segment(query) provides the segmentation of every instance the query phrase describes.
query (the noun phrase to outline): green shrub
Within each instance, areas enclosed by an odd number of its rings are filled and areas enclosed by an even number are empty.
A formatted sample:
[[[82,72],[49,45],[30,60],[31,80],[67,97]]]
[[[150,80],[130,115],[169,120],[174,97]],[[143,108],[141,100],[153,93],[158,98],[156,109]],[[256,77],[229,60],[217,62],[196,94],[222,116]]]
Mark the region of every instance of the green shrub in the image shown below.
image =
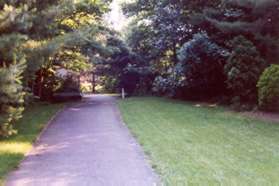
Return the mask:
[[[153,91],[162,95],[175,96],[190,99],[209,98],[213,97],[217,97],[221,94],[225,92],[226,87],[225,83],[225,77],[223,69],[226,56],[228,55],[226,50],[215,43],[205,34],[200,33],[194,35],[193,39],[183,44],[177,53],[178,62],[173,67],[168,69],[168,72],[162,75],[156,77],[153,86]]]
[[[253,43],[242,36],[238,36],[232,40],[232,46],[233,48],[230,56],[224,68],[227,79],[226,83],[229,90],[231,90],[231,94],[232,99],[231,100],[232,104],[240,104],[238,105],[247,104],[255,104],[257,101],[257,88],[256,86],[259,78],[264,69],[266,63],[257,50]]]
[[[259,80],[257,85],[258,89],[258,99],[259,107],[264,110],[271,111],[279,111],[279,65],[272,65],[264,71]]]

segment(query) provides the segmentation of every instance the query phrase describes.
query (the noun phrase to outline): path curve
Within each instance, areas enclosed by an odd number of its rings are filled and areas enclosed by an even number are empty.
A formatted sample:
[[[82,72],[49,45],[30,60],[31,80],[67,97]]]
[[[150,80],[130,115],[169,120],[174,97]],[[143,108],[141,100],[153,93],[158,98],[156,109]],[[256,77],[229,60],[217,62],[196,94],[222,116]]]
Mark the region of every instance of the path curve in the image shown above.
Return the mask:
[[[158,178],[145,160],[143,152],[122,121],[117,107],[115,98],[103,95],[87,96],[84,101],[78,105],[67,108],[59,114],[42,135],[37,144],[32,151],[21,164],[19,168],[8,176],[6,186],[108,186],[154,186],[158,182]]]

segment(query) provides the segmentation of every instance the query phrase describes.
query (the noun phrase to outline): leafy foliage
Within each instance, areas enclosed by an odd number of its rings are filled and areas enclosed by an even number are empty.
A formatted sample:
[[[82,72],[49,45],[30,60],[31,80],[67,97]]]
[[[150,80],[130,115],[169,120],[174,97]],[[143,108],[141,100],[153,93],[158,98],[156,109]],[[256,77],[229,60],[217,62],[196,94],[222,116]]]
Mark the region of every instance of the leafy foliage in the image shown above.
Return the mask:
[[[185,84],[184,88],[186,91],[185,93],[189,95],[193,95],[205,97],[209,97],[216,96],[224,92],[225,88],[224,82],[226,78],[223,72],[223,68],[225,63],[225,59],[229,53],[226,50],[211,41],[210,40],[207,35],[201,34],[196,34],[192,40],[184,44],[179,51],[178,56],[181,66],[176,65],[176,69],[183,67],[184,68]]]
[[[23,58],[18,61],[15,59],[13,64],[0,68],[0,136],[8,136],[16,133],[16,130],[14,128],[15,121],[19,119],[24,109],[23,105],[25,92],[24,92],[21,80],[22,78],[22,74],[25,69],[25,59]]]
[[[224,43],[230,40],[239,35],[243,35],[254,43],[257,48],[264,59],[270,63],[276,63],[278,58],[278,51],[279,47],[278,43],[279,33],[279,13],[278,15],[279,2],[276,0],[266,0],[262,1],[254,0],[246,0],[242,1],[236,0],[226,0],[219,6],[212,9],[207,8],[203,10],[203,15],[197,15],[200,17],[204,17],[204,21],[199,22],[198,26],[204,29],[218,41]]]
[[[257,92],[256,85],[261,74],[265,66],[265,62],[256,48],[253,43],[241,36],[235,38],[232,42],[233,50],[225,66],[225,71],[227,78],[226,82],[228,87],[232,93],[232,101],[238,103],[255,103],[257,99]]]
[[[186,97],[197,98],[201,96],[206,97],[215,96],[219,94],[224,90],[225,83],[224,85],[225,76],[223,72],[223,68],[227,51],[209,40],[208,36],[204,34],[196,34],[192,40],[183,44],[178,53],[178,57],[179,61],[172,69],[170,69],[168,74],[165,74],[166,79],[161,76],[157,77],[154,84],[156,88],[153,90],[162,90],[162,93],[166,92],[167,89],[174,94],[180,93],[180,96]]]
[[[261,109],[269,111],[279,111],[279,65],[272,65],[266,69],[261,76],[259,80],[257,85],[258,89],[259,98],[258,99],[259,105]]]
[[[8,136],[16,133],[16,130],[14,128],[15,121],[19,119],[24,109],[24,105],[25,91],[22,82],[23,74],[26,69],[26,60],[21,45],[25,42],[27,38],[21,34],[15,33],[7,34],[3,29],[2,34],[0,30],[0,136]],[[4,11],[0,13],[4,18],[4,13],[8,18],[13,10],[12,11],[11,7],[4,6]],[[0,28],[7,28],[7,22],[3,22]]]

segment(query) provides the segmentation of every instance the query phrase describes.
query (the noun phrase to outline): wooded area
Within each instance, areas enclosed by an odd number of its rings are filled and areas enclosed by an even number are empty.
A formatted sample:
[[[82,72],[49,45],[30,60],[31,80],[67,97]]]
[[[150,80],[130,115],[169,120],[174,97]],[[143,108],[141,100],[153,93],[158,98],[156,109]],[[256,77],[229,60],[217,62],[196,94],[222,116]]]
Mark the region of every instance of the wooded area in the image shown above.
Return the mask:
[[[263,1],[251,0],[239,1],[235,0],[231,1],[226,0],[220,1],[148,1],[141,0],[126,5],[124,9],[127,15],[134,17],[128,37],[127,42],[132,51],[143,59],[152,73],[154,81],[147,80],[143,82],[152,84],[153,90],[160,95],[169,95],[181,98],[200,100],[210,99],[214,98],[225,103],[234,104],[236,108],[243,107],[257,103],[257,82],[264,69],[272,64],[278,64],[278,53],[279,15],[278,10],[279,6],[279,2],[275,0],[267,0]],[[266,86],[273,86],[265,82],[265,85],[259,83],[259,89],[270,89]],[[278,91],[278,82],[277,85],[273,84],[274,92]],[[260,100],[266,99],[262,92],[260,91]],[[266,101],[270,103],[275,101],[278,97],[271,96],[273,100]],[[267,74],[268,77],[276,79],[276,75]],[[271,91],[268,95],[275,94],[279,94]],[[266,105],[260,101],[260,107]],[[276,66],[272,66],[271,68],[275,70]]]
[[[107,25],[104,20],[104,15],[110,11],[110,1],[94,0],[0,0],[0,136],[8,136],[16,133],[13,126],[15,121],[21,117],[24,107],[33,102],[34,97],[44,101],[53,101],[53,95],[66,89],[80,89],[80,85],[68,77],[57,76],[57,71],[63,69],[79,74],[93,71],[102,77],[102,84],[105,90],[111,92],[118,92],[122,87],[131,95],[158,95],[190,100],[209,101],[213,100],[225,104],[231,105],[237,109],[251,109],[257,107],[269,111],[279,111],[279,68],[278,64],[279,50],[279,2],[275,0],[216,0],[212,1],[202,0],[198,1],[194,0],[177,1],[173,0],[137,0],[122,4],[123,12],[129,18],[129,23],[120,33]]]

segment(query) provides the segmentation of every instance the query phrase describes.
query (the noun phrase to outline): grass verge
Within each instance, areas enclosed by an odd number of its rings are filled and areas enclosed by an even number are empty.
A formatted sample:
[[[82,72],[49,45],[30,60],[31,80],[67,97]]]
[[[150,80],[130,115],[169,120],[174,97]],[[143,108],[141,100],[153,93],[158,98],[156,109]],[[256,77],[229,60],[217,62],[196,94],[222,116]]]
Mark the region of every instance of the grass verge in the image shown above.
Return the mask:
[[[148,155],[153,166],[160,175],[164,185],[275,185],[279,183],[279,124],[264,122],[242,116],[239,114],[230,112],[220,107],[204,107],[190,103],[159,98],[148,97],[150,98],[131,98],[119,101],[119,106],[125,122],[131,131],[137,138],[147,155]]]
[[[18,134],[12,137],[5,139],[0,139],[0,185],[4,185],[4,179],[8,172],[16,168],[25,155],[27,153],[31,150],[33,142],[35,141],[37,137],[40,132],[51,118],[57,111],[63,107],[63,104],[58,104],[36,103],[31,106],[25,111],[22,119],[17,122]]]

